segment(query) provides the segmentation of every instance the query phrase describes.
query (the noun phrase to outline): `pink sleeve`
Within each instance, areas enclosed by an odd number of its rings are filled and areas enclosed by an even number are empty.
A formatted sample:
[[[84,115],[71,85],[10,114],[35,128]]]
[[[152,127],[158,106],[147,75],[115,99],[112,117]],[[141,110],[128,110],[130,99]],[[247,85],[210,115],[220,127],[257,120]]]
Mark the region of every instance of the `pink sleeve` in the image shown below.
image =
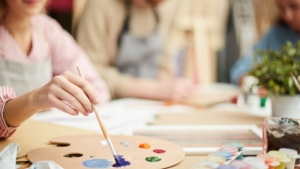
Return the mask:
[[[7,101],[11,99],[16,97],[15,93],[13,89],[5,86],[0,86],[0,138],[5,138],[9,137],[15,132],[16,128],[17,127],[8,127],[5,120],[3,116],[4,107]]]
[[[53,75],[59,75],[65,71],[69,71],[75,74],[78,74],[76,67],[79,66],[84,74],[86,80],[88,80],[98,93],[99,96],[102,102],[106,102],[110,100],[110,94],[108,88],[104,82],[97,73],[89,59],[83,50],[76,42],[72,36],[64,30],[62,28],[57,22],[47,16],[43,16],[43,23],[45,24],[44,29],[46,37],[49,42],[50,49],[52,57],[53,71]]]

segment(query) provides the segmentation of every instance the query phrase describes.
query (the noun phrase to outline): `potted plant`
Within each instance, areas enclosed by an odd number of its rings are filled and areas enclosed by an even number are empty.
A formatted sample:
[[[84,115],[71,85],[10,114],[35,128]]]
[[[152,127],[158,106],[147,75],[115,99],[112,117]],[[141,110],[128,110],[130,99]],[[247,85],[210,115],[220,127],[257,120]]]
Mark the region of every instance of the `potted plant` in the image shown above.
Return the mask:
[[[254,56],[254,64],[253,68],[249,71],[249,75],[254,76],[258,81],[256,86],[267,89],[268,96],[270,96],[272,104],[272,110],[273,116],[278,117],[287,117],[300,118],[300,100],[299,91],[297,87],[292,78],[291,74],[298,76],[300,75],[300,42],[294,45],[288,41],[279,51],[270,50],[258,51],[259,56]]]

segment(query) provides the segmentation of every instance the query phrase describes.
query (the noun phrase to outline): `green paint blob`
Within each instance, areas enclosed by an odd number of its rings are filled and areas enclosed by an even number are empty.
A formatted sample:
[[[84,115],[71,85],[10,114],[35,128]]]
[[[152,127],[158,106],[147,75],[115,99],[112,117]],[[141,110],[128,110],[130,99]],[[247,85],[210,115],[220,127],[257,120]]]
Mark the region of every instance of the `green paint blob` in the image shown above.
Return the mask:
[[[146,157],[145,160],[149,162],[157,162],[161,161],[161,158],[156,157],[158,156],[154,157],[156,156],[152,156],[150,157]]]

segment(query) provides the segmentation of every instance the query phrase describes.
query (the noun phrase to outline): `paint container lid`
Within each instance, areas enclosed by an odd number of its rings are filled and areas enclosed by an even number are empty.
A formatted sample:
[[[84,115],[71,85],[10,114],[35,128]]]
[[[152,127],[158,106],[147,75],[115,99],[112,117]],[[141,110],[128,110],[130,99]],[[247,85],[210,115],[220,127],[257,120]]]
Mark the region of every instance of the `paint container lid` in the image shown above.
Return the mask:
[[[282,152],[276,151],[269,151],[268,154],[276,158],[278,161],[283,162],[289,162],[290,160],[287,156],[287,154]]]
[[[238,169],[236,166],[230,165],[221,165],[216,169]]]
[[[236,160],[234,161],[229,164],[238,167],[236,168],[243,169],[251,169],[251,165],[245,162]]]
[[[215,162],[217,162],[219,164],[223,164],[227,161],[226,160],[224,157],[216,156],[207,156],[207,158],[206,156],[204,160]]]
[[[236,154],[238,152],[238,148],[233,146],[223,145],[225,146],[221,146],[220,149],[220,151],[228,152],[232,153],[232,155]]]
[[[243,149],[244,145],[240,143],[237,143],[234,142],[226,144],[229,146],[233,146],[238,148],[239,152],[240,151]]]
[[[274,167],[280,165],[280,162],[276,161],[276,158],[270,155],[266,154],[259,154],[258,153],[257,158],[259,158],[265,161],[265,164],[269,165],[267,166],[272,166]]]
[[[288,155],[289,158],[297,159],[300,158],[300,156],[298,155],[296,150],[287,148],[281,148],[280,147],[279,152],[282,152]]]
[[[245,162],[251,165],[253,167],[251,168],[264,169],[268,169],[268,167],[269,166],[265,165],[264,160],[261,159],[256,157],[246,157],[242,160]]]
[[[230,159],[232,157],[232,153],[223,151],[219,151],[215,152],[209,155],[213,156],[217,156],[224,157],[226,159]]]

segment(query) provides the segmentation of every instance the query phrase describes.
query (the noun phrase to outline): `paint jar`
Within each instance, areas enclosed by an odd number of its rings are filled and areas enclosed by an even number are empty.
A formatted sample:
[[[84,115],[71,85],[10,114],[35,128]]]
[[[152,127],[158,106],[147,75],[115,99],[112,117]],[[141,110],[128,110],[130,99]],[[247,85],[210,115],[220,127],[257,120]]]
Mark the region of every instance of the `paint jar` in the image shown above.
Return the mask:
[[[221,165],[216,169],[238,169],[236,166],[230,165]]]
[[[275,167],[275,169],[285,169],[285,164],[286,162],[290,162],[290,159],[286,156],[288,155],[282,152],[276,151],[269,151],[268,154],[276,158],[276,160],[280,162],[280,165]]]
[[[277,151],[281,148],[287,148],[296,150],[299,155],[300,151],[300,129],[299,122],[300,124],[300,119],[289,118],[285,117],[267,117],[269,118],[265,118],[263,126],[263,153],[266,154],[270,151],[277,150]]]
[[[288,169],[294,169],[295,165],[296,159],[299,159],[300,157],[297,153],[297,151],[292,149],[285,148],[281,148],[280,147],[279,152],[283,152],[283,153],[287,154],[288,158],[290,158],[291,161],[286,163],[285,166],[286,164],[285,168]]]
[[[238,161],[236,160],[232,162],[229,164],[235,166],[239,169],[252,169],[251,165],[243,161]]]
[[[238,147],[238,151],[242,153],[235,159],[239,160],[242,160],[243,158],[243,149],[244,145],[240,143],[228,143],[227,145],[236,147],[237,149]]]
[[[260,97],[260,107],[264,108],[266,106],[267,98],[265,97]]]
[[[225,158],[226,160],[230,160],[232,156],[232,153],[223,151],[217,151],[213,153],[208,156],[217,156]]]
[[[277,161],[276,158],[267,154],[260,154],[256,156],[258,157],[256,158],[259,158],[263,160],[264,160],[265,164],[269,166],[269,169],[275,169],[273,168],[280,165],[280,162]]]
[[[265,165],[264,160],[261,159],[256,157],[246,157],[242,160],[245,162],[249,164],[250,166],[251,164],[252,169],[268,169],[268,167],[269,166]]]
[[[194,165],[191,169],[202,169],[204,168],[215,169],[220,165],[216,162],[212,161],[200,161],[200,162]]]
[[[219,164],[223,164],[227,161],[226,160],[224,157],[216,156],[208,156],[206,157],[202,160],[207,161],[217,162]]]

